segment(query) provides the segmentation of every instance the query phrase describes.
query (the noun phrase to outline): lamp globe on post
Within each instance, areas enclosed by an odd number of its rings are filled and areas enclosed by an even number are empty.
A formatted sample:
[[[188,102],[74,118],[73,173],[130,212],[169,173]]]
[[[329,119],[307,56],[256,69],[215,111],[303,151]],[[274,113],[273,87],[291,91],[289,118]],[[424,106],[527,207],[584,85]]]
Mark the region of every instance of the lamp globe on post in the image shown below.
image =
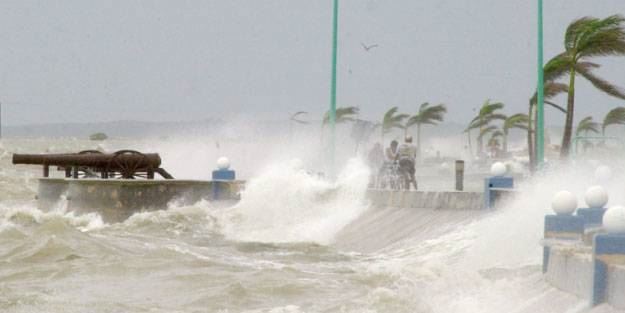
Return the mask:
[[[605,188],[601,186],[597,185],[591,187],[587,189],[584,199],[589,208],[604,208],[607,203],[609,199],[608,194]]]
[[[613,206],[608,209],[605,213],[603,217],[603,226],[606,231],[611,234],[625,234],[625,207],[621,206]]]
[[[577,204],[578,204],[576,196],[572,193],[568,191],[561,191],[556,193],[552,200],[552,208],[554,212],[558,215],[572,215],[577,208]]]
[[[506,165],[501,162],[494,162],[496,163],[492,164],[490,171],[491,175],[495,176],[496,177],[501,177],[505,175],[507,171]]]
[[[217,161],[217,168],[220,170],[226,170],[230,168],[230,162],[228,158],[226,157],[220,157]]]

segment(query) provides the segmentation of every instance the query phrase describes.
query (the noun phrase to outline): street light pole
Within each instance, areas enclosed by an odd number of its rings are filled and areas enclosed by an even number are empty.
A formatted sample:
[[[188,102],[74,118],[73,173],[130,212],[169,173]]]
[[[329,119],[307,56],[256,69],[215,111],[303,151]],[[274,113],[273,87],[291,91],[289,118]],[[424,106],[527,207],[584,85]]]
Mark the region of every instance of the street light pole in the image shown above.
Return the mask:
[[[543,0],[538,0],[538,69],[537,100],[537,109],[536,132],[536,138],[535,142],[536,146],[536,158],[539,169],[541,168],[544,162],[544,75],[543,52]]]
[[[338,4],[339,0],[333,0],[333,28],[332,51],[332,62],[331,85],[331,94],[329,116],[329,122],[331,131],[330,154],[330,171],[332,176],[334,175],[335,149],[335,139],[336,109],[337,77],[337,61],[338,39]]]

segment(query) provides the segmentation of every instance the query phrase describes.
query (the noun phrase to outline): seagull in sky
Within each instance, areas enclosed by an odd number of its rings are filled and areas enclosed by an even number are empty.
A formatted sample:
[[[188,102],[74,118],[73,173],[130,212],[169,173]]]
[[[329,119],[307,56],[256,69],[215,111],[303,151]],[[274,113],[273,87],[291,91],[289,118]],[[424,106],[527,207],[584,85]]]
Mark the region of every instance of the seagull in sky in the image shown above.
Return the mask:
[[[361,45],[366,52],[368,52],[372,49],[378,47],[378,44],[373,44],[368,46],[361,42]]]

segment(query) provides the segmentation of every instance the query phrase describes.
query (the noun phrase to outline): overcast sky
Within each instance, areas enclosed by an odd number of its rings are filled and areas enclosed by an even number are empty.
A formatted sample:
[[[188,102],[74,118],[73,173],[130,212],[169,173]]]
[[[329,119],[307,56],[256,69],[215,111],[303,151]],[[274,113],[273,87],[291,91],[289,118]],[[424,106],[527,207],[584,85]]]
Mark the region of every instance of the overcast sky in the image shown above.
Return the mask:
[[[190,120],[223,116],[230,118],[249,116],[265,119],[285,119],[289,113],[301,110],[309,111],[316,120],[329,105],[332,0],[93,1],[0,1],[0,96],[5,124],[13,125],[49,122],[135,120]],[[475,108],[488,98],[505,102],[509,113],[527,112],[527,101],[535,86],[536,58],[535,0],[340,0],[339,73],[338,100],[339,106],[359,106],[363,118],[378,119],[390,106],[398,106],[407,113],[414,113],[421,102],[444,102],[449,108],[448,120],[465,124]],[[545,5],[545,59],[563,51],[563,33],[570,20],[586,15],[604,17],[616,13],[625,14],[625,0],[546,0]],[[585,81],[578,86],[576,120],[591,113],[600,118],[608,110],[625,102],[602,95]],[[625,87],[625,58],[600,59],[600,75]],[[561,124],[563,119],[560,113],[548,109],[547,118],[550,124]],[[367,53],[360,44],[379,44]]]

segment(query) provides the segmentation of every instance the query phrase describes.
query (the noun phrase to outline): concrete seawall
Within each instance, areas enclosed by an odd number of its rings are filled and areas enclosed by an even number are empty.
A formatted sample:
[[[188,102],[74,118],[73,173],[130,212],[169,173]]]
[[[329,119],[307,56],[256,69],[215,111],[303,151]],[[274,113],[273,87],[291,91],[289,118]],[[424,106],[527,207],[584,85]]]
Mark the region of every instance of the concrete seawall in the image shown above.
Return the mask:
[[[555,287],[563,291],[577,295],[578,297],[592,301],[595,270],[595,265],[593,259],[592,247],[583,244],[557,243],[547,244],[550,250],[547,271],[545,274],[545,280]],[[625,260],[617,258],[607,260],[607,272],[604,278],[607,283],[605,294],[605,302],[615,308],[621,310],[625,310]]]
[[[38,193],[38,208],[45,211],[50,210],[58,206],[60,201],[66,201],[67,209],[79,213],[98,212],[106,222],[122,221],[137,212],[165,209],[169,203],[175,202],[180,205],[189,205],[202,200],[215,200],[217,195],[214,187],[217,183],[220,187],[219,192],[223,199],[235,200],[238,196],[239,188],[239,182],[222,182],[187,180],[132,180],[70,179],[43,178],[39,180]]]
[[[427,191],[395,191],[371,189],[367,191],[367,196],[372,206],[377,207],[418,208],[430,209],[467,210],[478,210],[483,208],[483,192],[470,192],[448,191],[441,192]]]

